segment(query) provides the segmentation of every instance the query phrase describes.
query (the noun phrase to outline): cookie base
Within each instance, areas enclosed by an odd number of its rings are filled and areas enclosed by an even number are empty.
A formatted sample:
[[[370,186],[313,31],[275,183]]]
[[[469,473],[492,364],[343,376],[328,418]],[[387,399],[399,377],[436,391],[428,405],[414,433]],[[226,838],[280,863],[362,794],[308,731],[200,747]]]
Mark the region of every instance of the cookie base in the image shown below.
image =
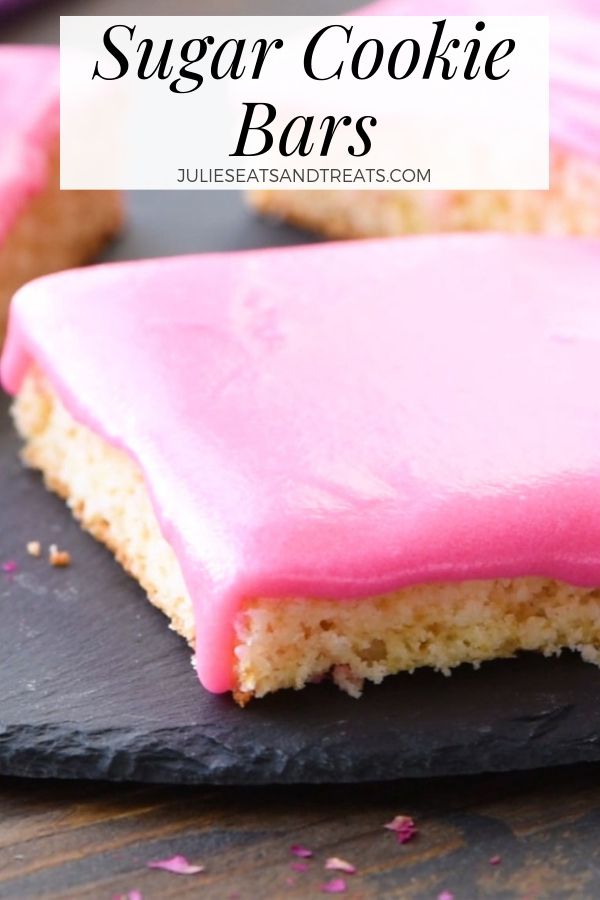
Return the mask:
[[[447,674],[454,667],[466,662],[476,665],[488,659],[511,656],[523,649],[557,655],[564,647],[579,651],[586,660],[600,663],[600,590],[576,587],[545,578],[530,577],[408,587],[383,596],[354,600],[286,598],[248,600],[236,619],[235,696],[239,703],[285,687],[297,688],[331,674],[338,685],[352,695],[359,697],[364,679],[379,683],[386,675],[428,666]],[[42,375],[31,368],[12,407],[16,425],[25,442],[24,461],[42,472],[48,487],[64,498],[85,529],[111,549],[121,564],[140,582],[151,602],[169,617],[172,627],[194,647],[195,625],[192,604],[173,550],[162,535],[140,468],[128,455],[73,419]]]
[[[388,237],[409,234],[466,231],[494,231],[559,235],[600,236],[600,163],[555,149],[551,157],[550,191],[350,191],[346,190],[326,191],[286,190],[249,192],[247,196],[251,206],[261,213],[334,238]]]
[[[92,259],[122,226],[123,215],[120,194],[112,191],[59,191],[59,152],[57,144],[52,146],[48,159],[48,183],[44,190],[29,200],[21,211],[5,240],[0,243],[0,346],[4,335],[10,299],[17,289],[33,278],[79,265]]]

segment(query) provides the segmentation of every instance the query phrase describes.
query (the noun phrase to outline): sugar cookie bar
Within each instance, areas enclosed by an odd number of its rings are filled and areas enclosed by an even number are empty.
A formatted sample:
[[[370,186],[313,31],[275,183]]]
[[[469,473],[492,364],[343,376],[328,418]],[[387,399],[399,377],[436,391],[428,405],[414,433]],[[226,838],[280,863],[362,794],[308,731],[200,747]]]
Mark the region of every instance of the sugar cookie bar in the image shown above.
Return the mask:
[[[442,671],[529,649],[552,655],[569,646],[596,662],[600,648],[600,404],[600,242],[584,239],[460,235],[339,243],[114,264],[50,275],[25,286],[14,300],[1,370],[3,384],[15,397],[14,414],[28,464],[42,471],[48,487],[64,497],[83,526],[108,546],[195,650],[198,675],[210,692],[233,691],[240,702],[285,687],[299,688],[328,674],[355,696],[365,681],[427,665]]]
[[[59,191],[59,73],[57,48],[13,46],[0,46],[0,344],[4,332],[9,301],[16,289],[29,280],[40,275],[81,264],[91,258],[120,227],[122,215],[119,197],[115,192]]]
[[[258,211],[334,238],[391,236],[406,234],[491,230],[508,232],[600,236],[600,32],[600,7],[595,0],[508,0],[500,4],[487,0],[380,0],[359,11],[366,15],[551,15],[550,189],[546,191],[477,190],[473,191],[389,190],[261,190],[248,193],[250,204]]]

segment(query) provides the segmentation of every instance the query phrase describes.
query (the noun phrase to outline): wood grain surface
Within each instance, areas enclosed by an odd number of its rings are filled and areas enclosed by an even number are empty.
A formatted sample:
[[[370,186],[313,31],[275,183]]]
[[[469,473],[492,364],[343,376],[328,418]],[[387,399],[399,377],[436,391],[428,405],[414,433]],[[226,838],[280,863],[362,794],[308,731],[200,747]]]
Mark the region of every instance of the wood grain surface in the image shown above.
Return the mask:
[[[357,866],[358,874],[346,877],[348,898],[435,898],[446,889],[458,900],[485,898],[596,898],[600,896],[600,766],[591,766],[519,775],[403,782],[375,786],[280,789],[174,788],[7,780],[0,782],[0,898],[111,898],[138,889],[146,900],[175,897],[212,900],[322,897],[321,885],[327,880],[323,865],[328,856],[343,857]],[[183,876],[147,869],[146,862],[178,853],[207,867],[201,875]],[[402,847],[382,825],[399,812],[414,816],[420,834]],[[307,873],[292,872],[289,846],[297,842],[315,851]],[[489,862],[496,854],[502,858],[498,865]]]

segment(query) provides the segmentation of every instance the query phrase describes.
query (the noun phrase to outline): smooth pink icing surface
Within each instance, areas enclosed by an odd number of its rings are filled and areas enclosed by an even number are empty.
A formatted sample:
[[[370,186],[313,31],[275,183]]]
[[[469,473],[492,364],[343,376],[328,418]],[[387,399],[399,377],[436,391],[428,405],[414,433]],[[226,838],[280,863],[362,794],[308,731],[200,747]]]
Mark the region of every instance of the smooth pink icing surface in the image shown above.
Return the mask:
[[[379,0],[359,10],[359,14],[372,15],[480,16],[503,15],[548,15],[550,19],[551,46],[550,59],[550,131],[552,139],[566,148],[600,159],[600,0]]]
[[[0,242],[6,236],[19,212],[28,199],[43,189],[47,180],[47,159],[48,143],[59,135],[59,60],[58,47],[1,46],[0,48]]]
[[[31,360],[37,360],[74,416],[135,456],[144,471],[163,530],[176,552],[198,615],[198,675],[209,690],[231,688],[234,614],[244,598],[310,596],[357,599],[410,584],[539,574],[583,585],[600,585],[600,241],[459,235],[343,243],[117,264],[49,276],[27,286],[16,295],[0,372],[6,389],[15,393]]]

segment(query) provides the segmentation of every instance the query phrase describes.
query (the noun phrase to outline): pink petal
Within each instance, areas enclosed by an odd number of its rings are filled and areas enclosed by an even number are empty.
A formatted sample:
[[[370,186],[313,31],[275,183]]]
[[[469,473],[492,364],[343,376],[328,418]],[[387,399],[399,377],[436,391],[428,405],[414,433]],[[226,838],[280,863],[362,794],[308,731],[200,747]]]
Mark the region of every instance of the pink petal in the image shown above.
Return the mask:
[[[335,878],[323,884],[322,883],[320,890],[325,893],[333,894],[344,893],[347,887],[345,879],[339,878]]]
[[[147,863],[148,868],[165,870],[175,874],[190,875],[199,873],[204,871],[205,866],[190,864],[184,856],[180,855],[176,855],[171,858],[163,860],[153,861]]]
[[[407,843],[413,839],[417,833],[415,828],[413,831],[399,832],[396,834],[398,843],[402,845]]]
[[[16,561],[12,560],[7,560],[9,561],[4,562],[1,567],[2,571],[6,574],[12,574],[16,573],[18,569],[18,565]]]
[[[395,832],[399,843],[404,844],[410,841],[417,833],[417,829],[413,819],[409,816],[399,815],[388,823],[383,827],[394,832]]]
[[[438,900],[455,900],[454,895],[454,894],[449,891],[442,891],[438,896]]]
[[[356,867],[350,863],[340,858],[332,857],[333,858],[328,858],[325,864],[325,869],[330,870],[343,872],[351,875],[356,874]]]
[[[290,865],[290,867],[294,872],[304,873],[308,871],[309,867],[306,863],[302,862],[295,862]]]
[[[311,858],[313,855],[313,851],[300,845],[292,845],[290,848],[290,852],[294,855],[301,858]]]
[[[141,892],[137,890],[132,890],[126,894],[114,895],[112,900],[143,900]]]
[[[411,817],[403,815],[397,815],[389,822],[384,825],[384,828],[396,832],[409,828],[414,827],[414,821]]]
[[[500,864],[501,862],[501,858],[499,855],[495,855],[490,858],[489,862],[492,866],[496,866]]]

